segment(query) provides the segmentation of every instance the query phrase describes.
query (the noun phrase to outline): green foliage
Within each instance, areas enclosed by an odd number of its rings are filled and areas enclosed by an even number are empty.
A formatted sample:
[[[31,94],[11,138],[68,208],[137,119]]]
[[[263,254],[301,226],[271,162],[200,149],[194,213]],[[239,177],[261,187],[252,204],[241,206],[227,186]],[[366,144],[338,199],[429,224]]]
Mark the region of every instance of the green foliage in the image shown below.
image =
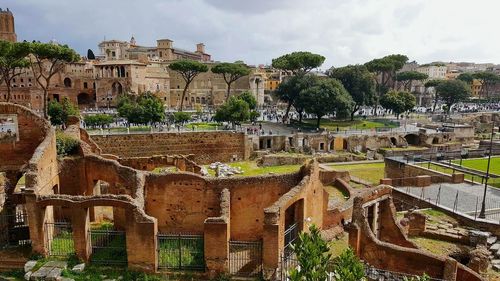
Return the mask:
[[[403,82],[404,89],[408,91],[411,91],[411,89],[413,81],[422,81],[428,78],[427,74],[416,71],[404,71],[406,72],[401,72],[396,74],[396,80],[400,82]]]
[[[354,118],[354,113],[362,106],[373,105],[374,101],[375,87],[373,77],[372,75],[364,65],[348,65],[348,66],[337,68],[332,68],[329,72],[329,76],[338,80],[341,81],[344,87],[350,95],[355,103],[350,113],[352,121]]]
[[[327,242],[321,238],[319,229],[313,224],[309,229],[309,233],[301,233],[293,246],[293,249],[297,257],[298,262],[300,266],[300,269],[292,269],[290,272],[290,281],[323,281],[327,279],[328,275],[328,267],[331,256]]]
[[[128,95],[123,95],[119,97],[117,108],[118,114],[121,117],[126,118],[129,123],[138,124],[151,124],[163,121],[165,117],[164,107],[162,102],[160,99],[150,92],[146,92],[138,96]]]
[[[471,89],[467,83],[460,80],[447,80],[440,83],[436,88],[436,93],[439,98],[444,101],[447,107],[447,112],[451,111],[450,110],[452,105],[458,102],[465,101],[470,97]]]
[[[315,114],[317,118],[317,125],[319,129],[321,117],[330,113],[339,112],[345,112],[350,111],[354,103],[351,97],[340,82],[335,79],[322,79],[317,82],[317,84],[302,91],[303,98],[300,99],[304,104],[304,108],[307,113]]]
[[[113,116],[106,114],[96,114],[94,115],[88,115],[84,117],[84,122],[85,122],[87,126],[94,128],[99,127],[101,128],[114,122],[114,120]]]
[[[250,70],[245,64],[236,62],[237,63],[220,63],[211,68],[211,72],[222,75],[224,80],[228,87],[226,97],[226,101],[228,101],[230,94],[231,84],[237,80],[242,77],[250,74]]]
[[[233,123],[233,125],[238,122],[243,122],[249,120],[250,116],[250,112],[248,103],[243,100],[233,96],[229,98],[229,100],[218,109],[215,114],[214,118],[217,122],[221,122],[225,121]]]
[[[250,115],[249,117],[250,121],[256,121],[257,119],[260,115],[261,114],[257,111],[254,110],[250,111]]]
[[[61,125],[66,123],[69,116],[78,116],[79,114],[78,108],[74,105],[65,97],[61,103],[53,100],[49,103],[48,108],[48,115],[50,118],[50,122],[54,125]]]
[[[179,123],[184,123],[190,120],[191,120],[191,114],[187,112],[183,112],[179,111],[180,112],[176,112],[173,114],[174,120],[174,122]]]
[[[185,60],[180,60],[173,63],[169,65],[170,69],[179,73],[185,81],[185,85],[181,99],[181,103],[179,109],[181,112],[183,109],[183,105],[185,98],[185,96],[190,84],[198,74],[209,71],[207,65],[197,61],[183,59]]]
[[[31,68],[38,84],[43,90],[44,113],[44,117],[48,119],[48,108],[47,104],[48,94],[48,90],[51,86],[51,78],[57,73],[61,72],[67,63],[75,62],[80,60],[80,56],[72,49],[68,46],[49,43],[44,43],[34,42],[29,44],[29,50],[31,55],[29,57]]]
[[[57,132],[56,135],[56,144],[57,154],[58,156],[63,157],[69,155],[73,155],[77,153],[78,153],[79,145],[80,144],[79,140],[69,136],[61,132]]]
[[[317,76],[309,75],[297,75],[288,78],[279,85],[275,92],[278,98],[283,101],[288,103],[287,114],[292,104],[298,112],[304,111],[304,101],[301,96],[302,91],[309,88],[318,83],[319,79]]]
[[[7,101],[11,100],[10,99],[11,83],[14,78],[20,75],[25,72],[19,71],[19,70],[29,66],[29,62],[26,58],[29,53],[29,43],[23,42],[16,42],[14,43],[7,41],[0,40],[0,83],[3,82],[7,87]]]
[[[272,65],[274,68],[291,71],[295,74],[303,74],[307,73],[313,69],[321,66],[325,60],[325,57],[318,54],[307,52],[301,51],[303,52],[295,52],[281,56],[272,60]]]
[[[357,257],[352,249],[348,247],[348,249],[344,251],[341,255],[336,258],[334,263],[333,270],[335,280],[350,281],[357,281],[366,280],[365,276],[364,267],[361,261]]]
[[[473,82],[474,78],[473,74],[471,73],[469,73],[465,72],[467,73],[462,73],[457,76],[457,79],[467,83],[470,84]]]
[[[425,82],[424,86],[427,88],[433,87],[437,87],[443,80],[433,79],[432,80],[428,80],[430,81]]]
[[[403,91],[399,92],[395,91],[390,91],[383,95],[380,100],[380,103],[384,108],[392,110],[398,119],[401,113],[408,111],[414,108],[416,104],[416,99],[414,95],[408,92]]]
[[[251,92],[247,91],[246,91],[242,93],[237,97],[240,99],[244,100],[249,106],[250,110],[254,110],[256,108],[257,104],[257,102],[254,96]]]

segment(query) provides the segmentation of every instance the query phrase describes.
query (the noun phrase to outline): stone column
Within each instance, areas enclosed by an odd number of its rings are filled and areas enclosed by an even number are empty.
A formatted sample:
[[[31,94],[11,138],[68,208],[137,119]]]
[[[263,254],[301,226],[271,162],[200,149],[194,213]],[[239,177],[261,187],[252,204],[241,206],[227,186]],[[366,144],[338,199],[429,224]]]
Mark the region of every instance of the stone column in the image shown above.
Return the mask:
[[[73,236],[75,251],[78,257],[86,262],[89,260],[91,252],[90,247],[89,239],[90,219],[89,212],[89,208],[70,208],[69,210],[71,213],[71,220],[72,224]]]
[[[354,224],[351,224],[348,228],[348,242],[350,247],[354,250],[355,253],[359,258],[360,254],[360,230],[358,226]]]
[[[205,261],[208,272],[210,278],[214,278],[219,274],[228,271],[229,247],[230,232],[229,227],[229,223],[225,220],[221,218],[208,218],[204,224],[204,249]]]
[[[126,240],[128,263],[128,267],[133,270],[149,272],[155,272],[158,266],[157,239],[157,234],[158,228],[156,218],[147,217],[141,217],[141,214],[137,214],[136,211],[130,209],[126,209],[126,217],[129,218],[126,230]]]

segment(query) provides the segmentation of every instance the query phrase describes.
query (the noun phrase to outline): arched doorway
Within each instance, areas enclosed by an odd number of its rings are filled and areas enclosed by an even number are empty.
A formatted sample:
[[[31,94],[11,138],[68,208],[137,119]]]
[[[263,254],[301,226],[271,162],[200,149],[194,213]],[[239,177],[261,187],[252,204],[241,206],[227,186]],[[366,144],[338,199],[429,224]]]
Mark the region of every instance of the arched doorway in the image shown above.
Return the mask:
[[[395,137],[391,137],[390,140],[393,146],[397,146],[397,139]]]
[[[420,140],[418,135],[414,134],[409,134],[405,136],[406,142],[407,140],[408,145],[413,145],[417,146],[420,145]]]
[[[67,88],[71,88],[72,84],[72,82],[70,78],[65,78],[64,81],[64,86]]]
[[[82,105],[90,105],[92,103],[92,99],[89,94],[85,93],[79,93],[77,97],[77,101],[79,106]]]
[[[114,82],[112,85],[112,92],[113,96],[119,95],[123,93],[123,89],[122,85],[118,82]]]

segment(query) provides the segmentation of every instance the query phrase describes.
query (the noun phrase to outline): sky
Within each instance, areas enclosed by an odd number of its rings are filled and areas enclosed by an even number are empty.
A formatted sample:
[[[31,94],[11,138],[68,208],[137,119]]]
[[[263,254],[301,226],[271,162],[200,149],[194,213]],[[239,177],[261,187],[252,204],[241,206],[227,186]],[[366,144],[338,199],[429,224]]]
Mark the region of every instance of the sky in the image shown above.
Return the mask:
[[[272,0],[1,0],[0,5],[4,9],[8,7],[14,14],[18,40],[38,40],[45,42],[54,39],[58,42],[69,45],[84,56],[89,48],[98,54],[97,44],[104,39],[130,40],[132,34],[139,45],[156,46],[156,39],[165,38],[174,40],[174,47],[195,51],[195,43],[203,42],[215,61],[231,61],[242,60],[250,65],[270,64],[273,58],[295,51],[308,51],[320,54],[327,58],[322,69],[366,62],[374,58],[396,53],[406,54],[410,59],[422,63],[437,61],[459,61],[500,63],[500,38],[496,20],[500,4],[498,0]]]

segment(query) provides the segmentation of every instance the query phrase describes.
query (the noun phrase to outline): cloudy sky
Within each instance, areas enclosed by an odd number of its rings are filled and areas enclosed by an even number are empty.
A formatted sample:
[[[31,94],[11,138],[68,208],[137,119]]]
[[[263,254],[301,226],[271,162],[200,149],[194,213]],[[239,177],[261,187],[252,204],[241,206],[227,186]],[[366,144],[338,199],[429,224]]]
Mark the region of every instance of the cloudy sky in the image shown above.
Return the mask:
[[[500,1],[496,0],[272,0],[1,0],[2,9],[8,7],[15,13],[17,39],[47,41],[53,39],[71,46],[84,56],[90,47],[97,53],[97,44],[104,39],[129,40],[132,34],[140,45],[154,46],[157,38],[168,38],[174,41],[174,46],[194,51],[196,43],[204,42],[207,50],[215,60],[226,61],[242,60],[250,64],[269,64],[273,58],[292,51],[305,50],[324,55],[328,59],[322,68],[365,62],[373,58],[392,53],[403,53],[420,63],[435,61],[467,61],[500,63],[500,38],[496,20],[500,6]]]

